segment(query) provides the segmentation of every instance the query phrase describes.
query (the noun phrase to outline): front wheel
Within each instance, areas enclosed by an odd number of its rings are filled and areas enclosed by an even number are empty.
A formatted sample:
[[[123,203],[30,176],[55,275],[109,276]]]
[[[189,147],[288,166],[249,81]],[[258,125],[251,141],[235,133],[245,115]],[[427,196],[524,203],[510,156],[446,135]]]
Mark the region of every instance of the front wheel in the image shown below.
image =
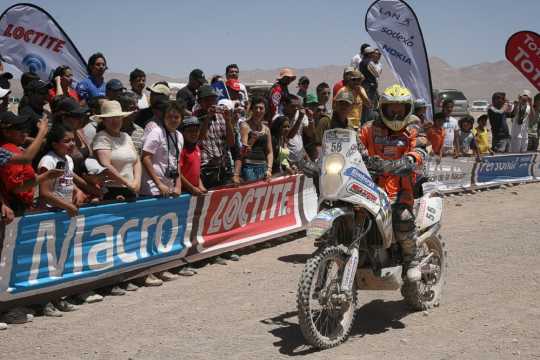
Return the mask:
[[[426,240],[419,249],[421,257],[421,259],[425,259],[428,255],[432,254],[426,263],[421,267],[422,277],[420,281],[414,282],[405,281],[401,288],[401,292],[406,302],[414,309],[420,311],[439,306],[442,296],[443,289],[446,282],[447,254],[442,241],[440,235],[436,235]]]
[[[316,348],[325,349],[337,346],[347,339],[352,328],[357,301],[356,286],[356,280],[351,293],[347,294],[341,291],[342,278],[348,257],[344,249],[335,246],[331,246],[324,249],[308,260],[300,278],[297,297],[297,304],[300,328],[307,342]]]

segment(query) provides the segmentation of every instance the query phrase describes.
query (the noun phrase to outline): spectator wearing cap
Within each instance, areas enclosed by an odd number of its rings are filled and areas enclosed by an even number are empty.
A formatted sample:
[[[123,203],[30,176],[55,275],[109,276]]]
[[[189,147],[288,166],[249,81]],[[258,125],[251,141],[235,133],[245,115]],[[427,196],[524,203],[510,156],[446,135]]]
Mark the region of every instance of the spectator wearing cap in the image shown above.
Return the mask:
[[[122,126],[121,131],[127,133],[131,138],[138,154],[142,153],[143,140],[144,134],[144,129],[139,126],[134,122],[138,115],[139,110],[138,105],[138,99],[136,94],[131,92],[125,92],[120,96],[118,100],[121,106],[123,112],[131,112],[131,114],[123,118],[123,122]]]
[[[209,189],[228,184],[231,177],[231,156],[228,149],[235,146],[235,138],[233,121],[233,117],[231,111],[221,106],[217,106],[218,96],[214,89],[208,85],[202,85],[198,91],[198,102],[200,107],[194,115],[201,120],[200,139],[199,144],[201,148],[201,177],[205,188]]]
[[[41,80],[32,80],[26,85],[25,89],[26,95],[25,94],[26,101],[19,104],[19,114],[25,114],[29,119],[29,130],[28,134],[31,138],[35,137],[38,131],[37,122],[45,116],[49,117],[49,112],[45,111],[43,107],[47,104],[49,92],[48,92],[51,86],[50,83],[46,83]]]
[[[141,163],[132,140],[129,135],[121,131],[123,118],[131,113],[122,111],[120,104],[116,101],[104,100],[101,104],[101,115],[92,115],[91,119],[99,123],[98,130],[93,142],[92,147],[98,161],[109,170],[111,181],[107,186],[108,190],[103,198],[106,200],[114,200],[121,196],[126,200],[134,200],[139,192],[141,184]]]
[[[119,97],[124,93],[126,89],[123,85],[121,81],[117,79],[110,79],[106,84],[106,98],[109,100],[113,100],[118,101]]]
[[[515,101],[511,115],[512,119],[511,135],[510,152],[515,153],[522,153],[527,151],[528,145],[528,124],[534,113],[532,109],[532,101],[531,92],[528,90],[524,90],[520,92],[517,102]]]
[[[85,106],[81,106],[74,98],[66,96],[56,96],[51,104],[53,124],[60,124],[74,131],[74,141],[75,145],[70,155],[75,165],[73,166],[78,167],[87,158],[92,155],[91,147],[86,138],[83,132],[84,125],[89,113],[89,109]]]
[[[146,128],[149,123],[154,123],[150,126],[152,127],[157,124],[162,117],[163,113],[163,109],[165,105],[169,100],[170,94],[170,89],[167,82],[157,82],[147,89],[150,93],[149,102],[150,100],[150,107],[139,111],[137,116],[133,122],[138,125],[146,131]]]
[[[197,92],[199,88],[203,85],[207,83],[205,76],[202,70],[198,69],[195,69],[190,72],[189,77],[188,84],[177,92],[176,97],[177,100],[181,100],[184,102],[186,110],[191,113],[196,103],[197,97]]]
[[[147,96],[144,92],[146,85],[146,75],[144,71],[140,69],[136,68],[130,73],[129,82],[130,80],[131,89],[132,93],[137,96],[137,105],[138,109],[145,109],[149,107],[149,101]]]
[[[301,76],[298,81],[298,86],[297,84],[298,89],[297,94],[303,101],[305,105],[306,97],[307,99],[308,90],[310,82],[309,78],[306,76]]]
[[[317,85],[316,90],[316,94],[320,105],[324,107],[324,113],[326,114],[330,114],[329,110],[328,109],[328,101],[330,100],[331,96],[331,90],[329,84],[325,82],[322,82]]]
[[[343,88],[350,78],[351,74],[354,72],[355,68],[351,66],[348,66],[344,68],[342,80],[338,81],[333,87],[332,94],[332,98],[334,99],[338,93],[341,88]]]
[[[362,60],[364,54],[364,50],[368,47],[370,47],[370,45],[366,43],[365,43],[360,46],[360,50],[359,53],[352,57],[350,65],[356,69],[359,69],[359,66]]]
[[[107,69],[107,63],[103,54],[98,52],[90,56],[87,69],[89,74],[89,76],[78,83],[76,89],[80,99],[87,102],[90,98],[102,96],[106,96],[106,86],[104,78],[104,74]]]
[[[364,78],[361,72],[357,70],[353,70],[346,81],[344,82],[345,86],[338,91],[338,95],[342,92],[350,92],[353,99],[353,107],[349,114],[348,118],[350,123],[350,127],[354,129],[359,129],[360,127],[368,119],[362,117],[363,109],[371,107],[371,103],[365,90],[362,85]]]
[[[322,143],[323,135],[326,130],[338,128],[343,129],[350,128],[349,115],[353,108],[354,102],[352,93],[348,91],[340,91],[334,100],[334,106],[332,118],[324,117],[320,119],[316,131],[317,144],[320,146]]]
[[[236,100],[240,101],[243,106],[246,107],[249,99],[247,89],[244,84],[239,81],[239,68],[237,64],[230,64],[225,68],[226,85],[229,91],[233,90],[232,91],[235,96],[237,95],[237,98],[231,98],[231,100]]]
[[[72,86],[73,80],[73,73],[70,67],[65,65],[63,65],[56,68],[52,76],[53,78],[53,87],[49,91],[49,96],[48,100],[50,104],[54,97],[64,95],[72,98],[76,100],[76,101],[80,101],[79,97],[76,91]]]
[[[359,65],[358,70],[363,74],[364,78],[362,85],[367,93],[369,99],[375,108],[376,108],[378,100],[378,79],[380,76],[379,68],[377,65],[377,63],[380,58],[380,53],[378,54],[375,48],[369,47],[364,48],[364,55]],[[365,112],[363,113],[367,114],[367,107]]]
[[[288,98],[289,92],[288,87],[296,78],[296,77],[292,69],[288,68],[284,68],[280,70],[279,75],[275,83],[272,87],[270,91],[270,102],[269,100],[270,111],[269,113],[272,119],[277,115],[283,115],[284,100]]]
[[[180,162],[182,186],[182,191],[195,195],[200,195],[206,193],[207,191],[201,179],[201,152],[199,144],[200,132],[200,122],[197,117],[192,116],[184,119],[181,125],[181,130],[184,140],[184,145],[180,157]]]
[[[311,122],[313,122],[314,130],[311,137],[304,136],[303,140],[305,149],[309,156],[311,160],[316,161],[319,157],[318,146],[321,146],[320,142],[317,137],[316,129],[321,121],[328,121],[323,119],[328,117],[325,111],[325,107],[320,104],[319,100],[315,94],[309,93],[307,96],[305,103],[306,109],[306,114]]]

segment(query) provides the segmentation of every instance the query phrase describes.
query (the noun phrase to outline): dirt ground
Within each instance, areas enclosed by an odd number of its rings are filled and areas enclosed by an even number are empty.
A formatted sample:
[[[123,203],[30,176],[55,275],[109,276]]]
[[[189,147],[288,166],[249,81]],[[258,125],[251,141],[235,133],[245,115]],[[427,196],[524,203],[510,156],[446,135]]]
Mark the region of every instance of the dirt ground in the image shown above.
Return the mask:
[[[275,246],[247,254],[238,262],[230,262],[227,266],[211,265],[201,268],[197,276],[176,280],[158,288],[145,288],[121,297],[108,297],[101,303],[81,306],[76,312],[68,313],[62,318],[35,318],[32,323],[11,326],[8,330],[0,332],[0,359],[284,359],[296,356],[312,359],[540,359],[540,308],[538,300],[540,293],[540,243],[538,235],[540,228],[540,184],[530,184],[467,195],[446,197],[443,233],[449,252],[448,281],[443,303],[439,308],[425,313],[410,313],[398,292],[360,292],[360,305],[352,337],[344,344],[334,349],[318,352],[306,346],[297,324],[296,307],[296,286],[303,264],[314,248],[306,238],[285,242],[275,241]]]

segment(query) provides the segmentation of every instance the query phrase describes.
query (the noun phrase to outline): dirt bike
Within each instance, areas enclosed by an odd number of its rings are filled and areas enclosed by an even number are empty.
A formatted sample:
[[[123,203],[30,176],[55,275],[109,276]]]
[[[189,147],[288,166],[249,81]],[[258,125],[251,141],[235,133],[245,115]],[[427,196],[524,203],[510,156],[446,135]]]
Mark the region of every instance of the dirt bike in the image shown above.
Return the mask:
[[[405,300],[417,311],[439,306],[446,275],[446,252],[439,233],[443,202],[441,197],[434,193],[422,194],[421,198],[416,199],[414,209],[418,239],[420,281],[403,281],[401,251],[393,233],[391,204],[385,192],[374,183],[360,152],[356,132],[344,129],[332,129],[324,133],[319,177],[320,211],[307,228],[307,236],[314,241],[318,249],[307,262],[300,278],[297,295],[297,304],[300,328],[307,342],[317,348],[325,349],[339,345],[347,339],[352,329],[358,299],[356,290],[400,290]]]

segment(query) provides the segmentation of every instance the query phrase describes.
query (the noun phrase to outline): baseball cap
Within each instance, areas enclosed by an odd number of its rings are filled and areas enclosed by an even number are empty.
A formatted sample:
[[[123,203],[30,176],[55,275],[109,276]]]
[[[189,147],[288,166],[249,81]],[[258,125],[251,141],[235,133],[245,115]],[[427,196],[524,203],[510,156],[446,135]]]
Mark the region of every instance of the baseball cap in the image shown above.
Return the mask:
[[[345,67],[345,68],[343,72],[344,75],[355,71],[356,69],[356,68],[352,66],[349,66]]]
[[[34,79],[36,80],[31,80],[27,85],[25,89],[29,91],[34,91],[44,89],[49,89],[53,86],[49,83],[47,83],[39,79]]]
[[[170,96],[170,89],[167,85],[162,82],[156,82],[158,83],[154,83],[151,87],[148,87],[147,90],[154,93],[165,95],[168,97]]]
[[[222,99],[218,101],[218,105],[224,106],[229,110],[233,110],[235,105],[235,102],[229,99]]]
[[[338,102],[347,102],[352,105],[354,102],[353,97],[351,92],[345,89],[337,93],[335,100],[333,101]]]
[[[527,97],[531,98],[531,92],[528,90],[522,90],[519,95],[520,97],[523,96],[529,96]]]
[[[0,113],[0,127],[4,129],[8,129],[19,130],[27,128],[28,123],[29,119],[30,119],[28,115],[20,114],[22,115],[17,115],[12,112],[8,111],[3,111],[5,112]]]
[[[200,126],[200,122],[198,118],[194,116],[192,116],[184,118],[181,124],[181,128],[183,129],[188,127],[191,126]]]
[[[203,85],[198,89],[197,94],[198,98],[200,99],[213,96],[217,97],[218,95],[215,90],[214,88],[209,85]]]
[[[285,77],[293,78],[293,80],[296,79],[296,75],[295,75],[293,70],[289,68],[284,68],[280,70],[279,74],[278,79],[281,79]]]
[[[189,77],[191,79],[199,81],[206,85],[207,81],[204,74],[204,73],[201,69],[195,69],[190,72]]]
[[[350,79],[362,79],[366,78],[364,76],[359,70],[355,69],[352,71],[351,72]]]
[[[306,105],[315,104],[317,104],[318,106],[319,100],[318,102],[318,97],[314,94],[312,93],[308,93],[305,102]]]
[[[116,91],[120,90],[124,90],[126,89],[123,85],[121,81],[118,79],[110,79],[106,84],[106,90]]]
[[[369,46],[365,48],[363,53],[365,54],[369,54],[375,52],[375,48],[374,48],[370,46]]]
[[[64,97],[59,100],[54,102],[51,106],[53,113],[57,113],[60,112],[76,116],[83,116],[90,111],[88,107],[83,107],[74,99],[70,97]]]

